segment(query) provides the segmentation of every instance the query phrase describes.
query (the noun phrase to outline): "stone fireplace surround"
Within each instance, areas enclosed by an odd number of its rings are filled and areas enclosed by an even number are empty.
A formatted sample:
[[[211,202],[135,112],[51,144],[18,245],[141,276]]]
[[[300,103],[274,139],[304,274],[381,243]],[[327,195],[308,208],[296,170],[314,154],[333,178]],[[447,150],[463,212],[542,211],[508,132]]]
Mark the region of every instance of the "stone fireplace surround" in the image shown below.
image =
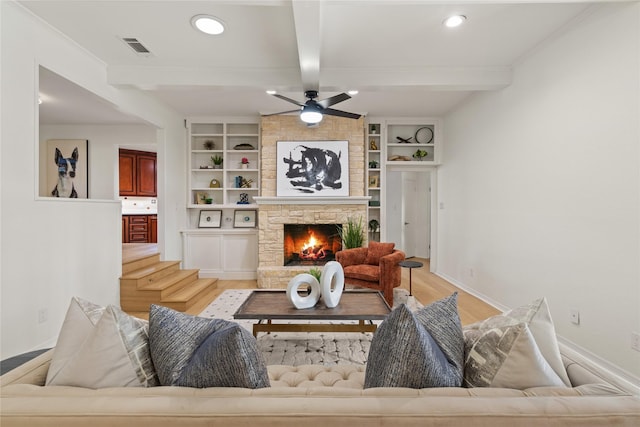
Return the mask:
[[[356,120],[330,116],[326,116],[318,127],[309,128],[296,116],[269,116],[261,118],[261,196],[256,198],[258,206],[258,258],[257,283],[259,288],[285,288],[291,278],[300,273],[308,272],[310,266],[284,266],[284,224],[345,224],[348,218],[362,217],[365,224],[368,198],[364,196],[365,136],[364,119]],[[349,197],[288,197],[284,198],[276,196],[276,153],[277,141],[316,141],[320,140],[349,140]]]
[[[283,200],[263,198],[258,198],[259,210],[259,262],[257,274],[258,288],[282,288],[286,287],[290,279],[298,274],[306,272],[313,267],[307,266],[283,266],[284,262],[284,224],[327,224],[346,223],[348,218],[366,215],[366,208],[367,198],[362,197],[326,200],[324,204],[300,204],[298,200]]]

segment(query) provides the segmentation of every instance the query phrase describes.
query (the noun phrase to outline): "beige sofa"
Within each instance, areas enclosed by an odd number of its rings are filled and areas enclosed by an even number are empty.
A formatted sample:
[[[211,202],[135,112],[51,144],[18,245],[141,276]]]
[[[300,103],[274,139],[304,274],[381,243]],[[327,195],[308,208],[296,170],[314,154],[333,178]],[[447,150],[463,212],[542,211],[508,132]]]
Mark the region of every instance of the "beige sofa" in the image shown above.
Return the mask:
[[[591,366],[581,365],[565,355],[562,356],[574,388],[538,388],[523,390],[491,388],[441,388],[425,389],[385,388],[363,389],[365,366],[343,365],[328,367],[317,365],[293,366],[268,366],[272,388],[254,390],[234,388],[215,388],[199,389],[176,387],[88,389],[62,386],[43,387],[52,352],[49,351],[0,377],[0,423],[1,427],[24,426],[91,426],[154,426],[252,426],[305,426],[492,426],[640,426],[640,398],[633,389],[623,391]]]

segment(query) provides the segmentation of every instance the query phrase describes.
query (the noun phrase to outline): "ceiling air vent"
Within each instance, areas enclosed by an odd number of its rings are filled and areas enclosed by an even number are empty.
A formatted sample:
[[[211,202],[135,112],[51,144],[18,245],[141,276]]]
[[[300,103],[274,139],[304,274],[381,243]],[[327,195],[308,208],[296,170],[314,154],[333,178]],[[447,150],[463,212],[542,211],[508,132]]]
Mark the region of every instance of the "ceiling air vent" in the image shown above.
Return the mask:
[[[150,56],[151,54],[150,50],[147,49],[138,39],[134,38],[125,37],[121,39],[130,47],[130,48],[134,50],[137,54],[145,56]]]

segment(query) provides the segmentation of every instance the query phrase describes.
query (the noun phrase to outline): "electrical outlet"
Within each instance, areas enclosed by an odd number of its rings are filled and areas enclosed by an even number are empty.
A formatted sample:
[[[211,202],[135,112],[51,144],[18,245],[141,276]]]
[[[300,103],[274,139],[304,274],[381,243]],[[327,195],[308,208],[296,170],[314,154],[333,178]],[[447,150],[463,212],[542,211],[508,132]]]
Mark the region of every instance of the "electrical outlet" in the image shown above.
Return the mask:
[[[48,312],[46,308],[42,308],[38,310],[38,323],[43,323],[47,321],[48,319]]]
[[[640,352],[640,333],[636,332],[632,332],[632,335],[631,333],[632,339],[631,348],[635,350]]]
[[[579,310],[577,309],[570,309],[570,320],[572,324],[579,325],[580,323],[580,319]]]

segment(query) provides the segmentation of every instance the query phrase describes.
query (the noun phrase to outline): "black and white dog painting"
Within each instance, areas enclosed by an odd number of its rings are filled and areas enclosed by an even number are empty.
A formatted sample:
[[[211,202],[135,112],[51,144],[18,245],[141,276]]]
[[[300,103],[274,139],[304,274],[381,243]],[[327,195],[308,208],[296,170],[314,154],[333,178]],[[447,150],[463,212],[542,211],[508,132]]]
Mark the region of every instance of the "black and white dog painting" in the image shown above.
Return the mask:
[[[58,173],[58,181],[51,194],[53,197],[78,198],[78,194],[74,186],[74,179],[76,176],[76,170],[79,157],[78,148],[75,147],[70,157],[64,157],[59,148],[55,149],[54,161],[57,167]]]
[[[279,141],[277,147],[277,196],[303,196],[307,195],[324,196],[349,196],[348,141],[309,141],[301,142]]]
[[[43,158],[46,165],[46,188],[43,181],[41,186],[42,196],[62,198],[84,199],[88,198],[88,140],[76,139],[51,139],[46,141],[46,151],[42,153],[47,156]]]

